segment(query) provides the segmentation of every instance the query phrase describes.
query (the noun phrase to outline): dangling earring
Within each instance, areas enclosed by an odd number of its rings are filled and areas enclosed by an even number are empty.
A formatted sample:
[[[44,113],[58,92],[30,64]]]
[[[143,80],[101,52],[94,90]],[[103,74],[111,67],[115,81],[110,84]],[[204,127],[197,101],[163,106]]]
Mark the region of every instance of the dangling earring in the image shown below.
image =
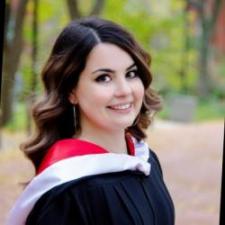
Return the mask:
[[[138,123],[140,118],[140,114],[138,114],[134,121],[132,125],[133,126],[137,125],[137,123]]]
[[[75,105],[71,106],[73,107],[73,114],[74,126],[74,130],[78,129],[77,128],[77,120],[76,107]]]

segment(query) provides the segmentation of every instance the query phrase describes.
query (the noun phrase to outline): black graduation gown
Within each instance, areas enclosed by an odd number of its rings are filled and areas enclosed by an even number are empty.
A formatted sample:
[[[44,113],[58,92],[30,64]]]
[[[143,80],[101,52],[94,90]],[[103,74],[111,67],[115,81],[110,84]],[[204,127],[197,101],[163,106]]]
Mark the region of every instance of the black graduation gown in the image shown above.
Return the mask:
[[[93,175],[70,181],[57,186],[48,191],[38,200],[27,218],[26,225],[114,225],[174,225],[174,206],[171,198],[163,180],[162,172],[158,158],[154,152],[150,150],[150,156],[149,161],[151,164],[151,173],[147,176],[139,171],[131,171],[129,170],[104,174]]]

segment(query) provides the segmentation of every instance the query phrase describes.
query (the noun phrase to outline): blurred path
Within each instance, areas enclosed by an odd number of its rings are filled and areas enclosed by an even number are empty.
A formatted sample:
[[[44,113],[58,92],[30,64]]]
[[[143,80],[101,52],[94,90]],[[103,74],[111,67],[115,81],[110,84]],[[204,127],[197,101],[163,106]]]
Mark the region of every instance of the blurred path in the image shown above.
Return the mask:
[[[183,124],[157,121],[149,131],[149,137],[148,141],[153,150],[158,154],[162,165],[166,182],[175,202],[176,212],[176,225],[219,225],[219,219],[220,195],[222,163],[223,135],[223,121],[208,122],[192,124]]]
[[[16,199],[23,190],[23,184],[21,183],[27,182],[31,178],[33,173],[33,169],[30,162],[26,159],[19,149],[19,145],[24,139],[24,135],[18,132],[17,134],[3,133],[1,134],[2,138],[0,153],[0,224],[4,225],[6,217],[9,210],[12,206]]]
[[[218,225],[220,197],[221,173],[222,163],[223,125],[223,121],[219,121],[191,124],[183,124],[160,121],[156,121],[148,131],[149,136],[148,141],[151,147],[157,154],[160,160],[163,169],[164,177],[175,203],[176,211],[176,225]],[[29,161],[24,158],[22,153],[16,147],[23,137],[21,134],[13,135],[3,135],[3,145],[4,149],[0,152],[0,216],[0,224],[4,224],[5,219],[8,212],[13,203],[23,188],[19,183],[28,181],[33,175],[33,170]]]

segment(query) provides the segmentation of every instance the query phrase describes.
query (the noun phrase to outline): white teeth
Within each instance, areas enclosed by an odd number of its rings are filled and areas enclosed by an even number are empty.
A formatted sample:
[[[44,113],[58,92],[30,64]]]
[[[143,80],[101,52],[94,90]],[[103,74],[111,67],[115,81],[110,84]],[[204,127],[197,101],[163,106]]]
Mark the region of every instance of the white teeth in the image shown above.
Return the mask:
[[[121,110],[127,109],[131,107],[131,104],[127,104],[123,105],[112,106],[109,108]]]

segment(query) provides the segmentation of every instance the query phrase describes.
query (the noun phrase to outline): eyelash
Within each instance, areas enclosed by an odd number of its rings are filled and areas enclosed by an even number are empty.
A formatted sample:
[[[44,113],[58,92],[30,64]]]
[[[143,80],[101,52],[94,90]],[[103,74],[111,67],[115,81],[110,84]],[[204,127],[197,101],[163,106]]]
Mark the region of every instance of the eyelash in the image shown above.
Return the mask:
[[[126,78],[127,76],[131,79],[135,79],[133,78],[139,77],[138,70],[135,69],[135,70],[128,71],[126,74]],[[129,74],[132,73],[135,75],[129,77],[128,74]]]
[[[99,75],[95,80],[97,82],[108,82],[112,79],[111,78],[108,74],[101,74],[103,75]],[[106,79],[107,77],[107,81]]]
[[[109,74],[102,74],[98,76],[95,80],[97,82],[105,82],[103,83],[107,82],[106,83],[110,81],[111,81],[112,78],[111,77]],[[128,71],[125,76],[127,77],[125,78],[132,79],[136,79],[134,78],[139,77],[138,72],[138,70],[130,70],[132,71]],[[133,73],[134,73],[131,77],[129,74]]]

